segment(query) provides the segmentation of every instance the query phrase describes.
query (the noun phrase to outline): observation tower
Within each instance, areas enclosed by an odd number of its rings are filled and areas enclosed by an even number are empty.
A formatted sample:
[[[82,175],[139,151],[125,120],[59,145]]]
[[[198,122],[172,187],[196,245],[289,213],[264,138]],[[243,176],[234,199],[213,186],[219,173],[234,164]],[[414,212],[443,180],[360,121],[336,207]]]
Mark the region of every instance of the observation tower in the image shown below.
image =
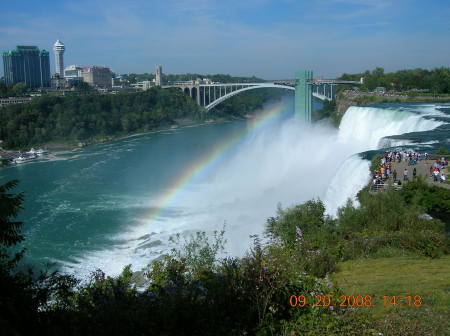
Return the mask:
[[[65,47],[63,43],[59,40],[57,40],[54,45],[53,49],[55,54],[55,59],[56,73],[59,74],[60,78],[64,78],[64,63],[63,56],[65,49]]]

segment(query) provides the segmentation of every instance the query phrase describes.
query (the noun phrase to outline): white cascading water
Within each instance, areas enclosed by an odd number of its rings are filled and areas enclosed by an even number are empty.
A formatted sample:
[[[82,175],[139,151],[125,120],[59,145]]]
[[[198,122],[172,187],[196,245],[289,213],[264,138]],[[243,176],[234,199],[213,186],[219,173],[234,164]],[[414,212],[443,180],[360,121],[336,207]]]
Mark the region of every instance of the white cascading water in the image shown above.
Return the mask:
[[[339,129],[338,142],[348,145],[353,142],[360,143],[361,147],[358,153],[364,151],[377,149],[389,146],[400,146],[412,143],[408,140],[391,140],[385,141],[384,137],[412,132],[429,131],[439,126],[444,123],[431,119],[426,119],[422,117],[439,114],[435,109],[431,109],[427,107],[419,109],[415,113],[403,110],[397,110],[367,107],[350,107],[345,114],[341,122]],[[369,161],[362,159],[356,154],[347,159],[341,166],[336,175],[331,182],[325,196],[324,201],[327,207],[327,212],[332,215],[335,215],[338,208],[343,205],[349,197],[357,204],[357,201],[355,197],[358,191],[362,189],[369,179]]]
[[[345,114],[341,122],[339,130],[339,142],[346,143],[356,141],[367,144],[369,150],[378,148],[380,140],[384,137],[391,135],[397,135],[411,132],[431,130],[443,123],[432,120],[423,118],[421,114],[412,113],[404,110],[402,111],[368,107],[350,107]]]
[[[227,251],[231,255],[242,255],[251,244],[250,234],[262,234],[267,218],[275,215],[278,201],[285,207],[301,203],[313,198],[323,198],[329,214],[334,215],[339,206],[343,206],[348,198],[354,198],[356,194],[369,180],[369,162],[360,158],[358,153],[378,148],[383,137],[411,132],[432,130],[443,123],[421,117],[433,113],[428,111],[421,113],[366,107],[350,107],[344,116],[338,130],[322,124],[303,126],[294,119],[286,120],[275,126],[253,134],[224,162],[213,172],[184,192],[172,206],[177,216],[152,221],[151,226],[143,218],[142,225],[136,225],[116,239],[128,242],[123,246],[105,251],[99,251],[85,255],[81,263],[101,268],[108,274],[118,274],[126,264],[133,263],[133,269],[137,270],[168,249],[168,238],[178,232],[186,234],[201,230],[208,232],[219,229],[226,222]],[[151,246],[145,250],[141,246]],[[107,260],[117,260],[113,264]]]

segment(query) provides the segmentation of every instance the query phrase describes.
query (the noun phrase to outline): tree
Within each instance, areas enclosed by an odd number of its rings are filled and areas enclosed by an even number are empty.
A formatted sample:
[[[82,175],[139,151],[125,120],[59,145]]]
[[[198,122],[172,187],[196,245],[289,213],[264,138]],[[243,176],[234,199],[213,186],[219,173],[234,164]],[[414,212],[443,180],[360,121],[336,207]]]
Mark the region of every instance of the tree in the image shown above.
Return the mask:
[[[8,248],[17,244],[24,240],[24,236],[20,234],[20,229],[22,225],[22,222],[12,220],[18,215],[19,210],[22,208],[23,194],[14,195],[7,192],[13,188],[19,183],[16,179],[0,186],[0,262],[3,267],[7,265],[9,270],[21,258],[21,253],[17,253],[15,257],[9,261]]]
[[[22,223],[14,219],[22,207],[23,195],[10,193],[9,191],[18,185],[18,181],[14,180],[0,186],[0,322],[2,333],[6,334],[17,335],[25,333],[25,326],[22,321],[27,321],[27,328],[37,323],[37,308],[39,303],[37,297],[34,293],[33,283],[31,276],[17,272],[16,267],[24,252],[23,248],[20,252],[15,253],[13,257],[9,256],[10,248],[25,240],[20,231]]]
[[[266,234],[270,237],[275,240],[279,238],[287,245],[293,244],[300,238],[298,234],[309,233],[321,228],[325,222],[325,206],[321,200],[311,200],[304,203],[285,210],[279,204],[277,211],[277,216],[269,218],[267,222]]]
[[[27,88],[26,84],[21,82],[14,84],[13,88],[12,89],[12,93],[16,96],[22,96],[26,92]]]
[[[4,82],[2,76],[2,79],[0,81],[0,97],[7,97],[8,95],[8,88]]]
[[[364,77],[364,85],[360,86],[362,90],[367,89],[372,90],[379,86],[383,86],[389,89],[401,90],[422,89],[429,90],[435,94],[444,93],[450,93],[450,68],[436,68],[432,70],[428,70],[419,68],[399,71],[391,73],[384,73],[384,68],[378,67],[371,71],[366,71],[361,74],[343,74],[339,79],[352,80],[357,80],[361,77]]]
[[[15,104],[4,107],[0,116],[0,139],[4,139],[4,148],[26,148],[44,145],[54,141],[74,144],[80,141],[90,143],[105,137],[114,137],[139,131],[146,131],[173,124],[177,118],[190,118],[194,120],[201,120],[203,116],[203,109],[197,105],[195,101],[178,89],[163,89],[156,87],[144,92],[128,93],[121,93],[114,95],[107,95],[91,94],[62,97],[45,96],[37,98],[26,104]],[[238,95],[218,106],[207,115],[211,117],[223,116],[227,117],[234,116],[241,117],[247,113],[261,107],[265,101],[277,99],[284,94],[283,90],[266,90],[262,89]],[[89,90],[93,89],[86,83],[80,83],[77,90]]]
[[[87,83],[83,81],[81,81],[74,85],[74,86],[77,91],[88,92],[93,90],[93,88]]]

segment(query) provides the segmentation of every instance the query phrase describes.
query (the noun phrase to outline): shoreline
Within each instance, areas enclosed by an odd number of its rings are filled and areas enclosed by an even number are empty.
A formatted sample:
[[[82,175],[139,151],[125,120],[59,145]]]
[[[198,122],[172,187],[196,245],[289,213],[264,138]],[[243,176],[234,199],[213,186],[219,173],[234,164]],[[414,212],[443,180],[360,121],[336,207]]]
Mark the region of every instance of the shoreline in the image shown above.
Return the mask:
[[[101,140],[86,143],[81,146],[75,147],[71,146],[65,149],[69,150],[73,151],[92,146],[121,140],[134,137],[150,134],[154,134],[163,132],[167,131],[180,130],[185,128],[203,126],[211,124],[223,123],[230,122],[238,120],[245,120],[250,118],[244,117],[246,118],[224,119],[209,119],[204,121],[198,122],[188,118],[183,120],[183,122],[175,124],[169,126],[147,131],[130,134],[126,135],[115,136],[99,139]],[[256,117],[253,114],[251,118]],[[185,122],[189,119],[189,123]]]
[[[190,127],[205,126],[211,124],[223,123],[241,120],[241,121],[255,118],[257,114],[247,114],[242,118],[232,118],[226,119],[222,118],[214,119],[209,119],[202,121],[196,121],[190,118],[176,119],[174,124],[147,131],[129,134],[125,135],[111,136],[94,140],[84,143],[80,142],[76,145],[65,143],[52,142],[39,145],[34,145],[30,148],[43,148],[48,152],[40,159],[76,152],[87,147],[119,141],[125,139],[150,134],[154,134],[168,131],[179,130]],[[9,155],[7,156],[16,155],[17,156],[27,151],[26,149],[16,150],[6,150],[0,147],[0,168],[10,166],[14,164],[13,162],[4,162],[10,159],[1,159],[1,153]],[[39,161],[39,156],[38,158],[32,159],[26,162]]]

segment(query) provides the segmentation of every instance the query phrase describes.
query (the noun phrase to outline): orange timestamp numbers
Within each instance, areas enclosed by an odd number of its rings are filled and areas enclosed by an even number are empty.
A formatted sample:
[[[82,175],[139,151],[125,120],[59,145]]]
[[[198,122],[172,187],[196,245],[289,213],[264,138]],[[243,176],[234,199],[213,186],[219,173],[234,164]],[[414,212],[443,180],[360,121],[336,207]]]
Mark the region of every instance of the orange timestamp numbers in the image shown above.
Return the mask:
[[[409,306],[418,307],[422,306],[422,298],[420,295],[392,296],[385,295],[380,297],[376,297],[369,295],[339,295],[338,299],[331,295],[316,295],[312,297],[308,297],[304,295],[290,295],[289,302],[291,307],[299,307],[299,308],[307,306],[318,307],[341,307],[345,308],[358,307],[372,307],[377,304],[383,304],[384,307],[395,306]]]

